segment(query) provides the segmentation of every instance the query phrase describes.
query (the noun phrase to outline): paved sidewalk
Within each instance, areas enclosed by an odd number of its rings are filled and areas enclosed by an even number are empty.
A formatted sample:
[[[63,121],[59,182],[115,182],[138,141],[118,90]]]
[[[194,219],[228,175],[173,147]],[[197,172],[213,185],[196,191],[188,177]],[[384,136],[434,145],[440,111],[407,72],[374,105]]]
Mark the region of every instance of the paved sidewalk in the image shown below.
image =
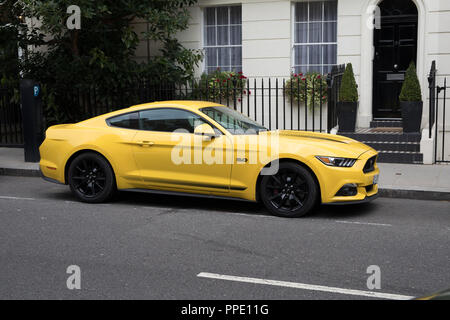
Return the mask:
[[[405,198],[431,200],[445,200],[450,201],[450,165],[426,165],[404,164],[399,164],[379,163],[380,173],[379,184],[381,196],[396,198]]]
[[[28,176],[40,176],[39,167],[39,163],[26,163],[24,160],[24,150],[21,148],[0,148],[0,175]]]
[[[381,173],[379,181],[380,195],[386,197],[431,200],[443,200],[450,201],[450,165],[419,165],[379,163]],[[29,176],[40,176],[38,163],[25,163],[24,158],[23,149],[11,148],[0,148],[0,175]]]

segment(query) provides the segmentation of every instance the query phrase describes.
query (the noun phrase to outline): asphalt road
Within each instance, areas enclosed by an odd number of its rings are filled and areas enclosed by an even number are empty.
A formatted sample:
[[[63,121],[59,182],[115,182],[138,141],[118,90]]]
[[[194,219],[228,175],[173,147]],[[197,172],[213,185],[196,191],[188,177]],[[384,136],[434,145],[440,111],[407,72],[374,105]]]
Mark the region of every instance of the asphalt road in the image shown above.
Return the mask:
[[[312,216],[300,219],[284,219],[267,215],[262,207],[256,204],[243,202],[129,193],[120,193],[112,203],[96,205],[81,204],[72,197],[68,187],[51,184],[38,178],[8,177],[0,175],[0,299],[256,299],[368,299],[364,296],[346,294],[346,290],[370,291],[367,287],[367,266],[378,265],[381,271],[381,289],[372,291],[409,296],[420,296],[450,287],[450,202],[423,201],[381,198],[370,204],[347,206],[320,206]],[[304,284],[307,288],[290,287],[198,277],[201,272]],[[81,290],[69,290],[66,285],[67,269],[72,264],[81,268]],[[337,292],[323,292],[307,285],[315,285],[343,289]]]

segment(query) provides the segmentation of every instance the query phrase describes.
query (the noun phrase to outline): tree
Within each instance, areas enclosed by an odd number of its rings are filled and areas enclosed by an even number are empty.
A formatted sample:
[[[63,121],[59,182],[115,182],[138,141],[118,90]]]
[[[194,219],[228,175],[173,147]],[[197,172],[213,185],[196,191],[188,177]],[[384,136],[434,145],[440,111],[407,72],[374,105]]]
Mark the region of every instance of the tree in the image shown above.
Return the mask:
[[[192,77],[195,65],[202,59],[200,52],[184,48],[175,38],[176,33],[188,27],[189,14],[186,7],[194,4],[197,0],[144,0],[122,1],[100,0],[54,0],[50,1],[30,0],[6,0],[0,3],[0,13],[14,7],[14,13],[3,19],[0,30],[9,30],[9,42],[11,46],[19,40],[13,36],[24,34],[21,46],[35,45],[38,50],[31,50],[19,66],[25,76],[33,78],[49,85],[80,86],[94,84],[106,87],[131,84],[137,78],[149,78],[160,81],[181,80]],[[137,63],[134,58],[136,49],[140,41],[148,39],[158,41],[162,44],[161,54],[144,63]],[[67,29],[66,22],[70,15],[66,9],[71,5],[77,5],[81,10],[81,29]],[[130,23],[137,20],[148,23],[147,31],[138,34]],[[30,18],[39,19],[39,23],[26,24],[22,21],[17,21],[19,16]]]
[[[18,51],[19,47],[24,48],[28,45],[36,45],[40,43],[40,38],[37,34],[30,31],[27,33],[27,26],[23,14],[23,5],[18,1],[0,1],[0,83],[4,85],[7,84],[14,85],[18,85],[18,75],[20,72],[20,67],[18,55]]]

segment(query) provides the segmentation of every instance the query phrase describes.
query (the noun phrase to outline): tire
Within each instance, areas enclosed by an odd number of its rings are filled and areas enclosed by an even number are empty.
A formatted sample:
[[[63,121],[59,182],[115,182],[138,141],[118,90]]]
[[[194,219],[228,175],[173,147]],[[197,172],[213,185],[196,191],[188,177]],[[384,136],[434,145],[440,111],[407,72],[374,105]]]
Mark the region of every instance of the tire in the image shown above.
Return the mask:
[[[116,189],[114,172],[106,159],[97,153],[91,152],[87,152],[76,157],[69,166],[68,175],[68,180],[72,193],[81,201],[89,203],[100,203],[109,200],[113,195]]]
[[[306,215],[311,212],[317,203],[319,192],[319,188],[312,174],[305,168],[300,165],[293,163],[286,162],[280,163],[278,172],[274,175],[266,175],[261,179],[260,190],[260,198],[265,206],[271,214],[282,217],[290,218],[301,217]]]

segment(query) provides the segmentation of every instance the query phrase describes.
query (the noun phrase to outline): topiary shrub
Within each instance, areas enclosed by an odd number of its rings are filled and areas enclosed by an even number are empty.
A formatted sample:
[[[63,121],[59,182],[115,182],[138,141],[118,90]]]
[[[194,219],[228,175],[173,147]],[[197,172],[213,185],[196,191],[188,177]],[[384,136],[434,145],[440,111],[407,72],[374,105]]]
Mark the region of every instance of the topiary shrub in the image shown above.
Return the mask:
[[[344,72],[339,93],[339,102],[358,102],[358,94],[356,81],[354,75],[353,68],[351,63],[348,63]]]
[[[418,79],[414,62],[411,62],[406,72],[405,79],[403,83],[402,88],[400,95],[400,101],[413,102],[422,102],[421,87]]]

